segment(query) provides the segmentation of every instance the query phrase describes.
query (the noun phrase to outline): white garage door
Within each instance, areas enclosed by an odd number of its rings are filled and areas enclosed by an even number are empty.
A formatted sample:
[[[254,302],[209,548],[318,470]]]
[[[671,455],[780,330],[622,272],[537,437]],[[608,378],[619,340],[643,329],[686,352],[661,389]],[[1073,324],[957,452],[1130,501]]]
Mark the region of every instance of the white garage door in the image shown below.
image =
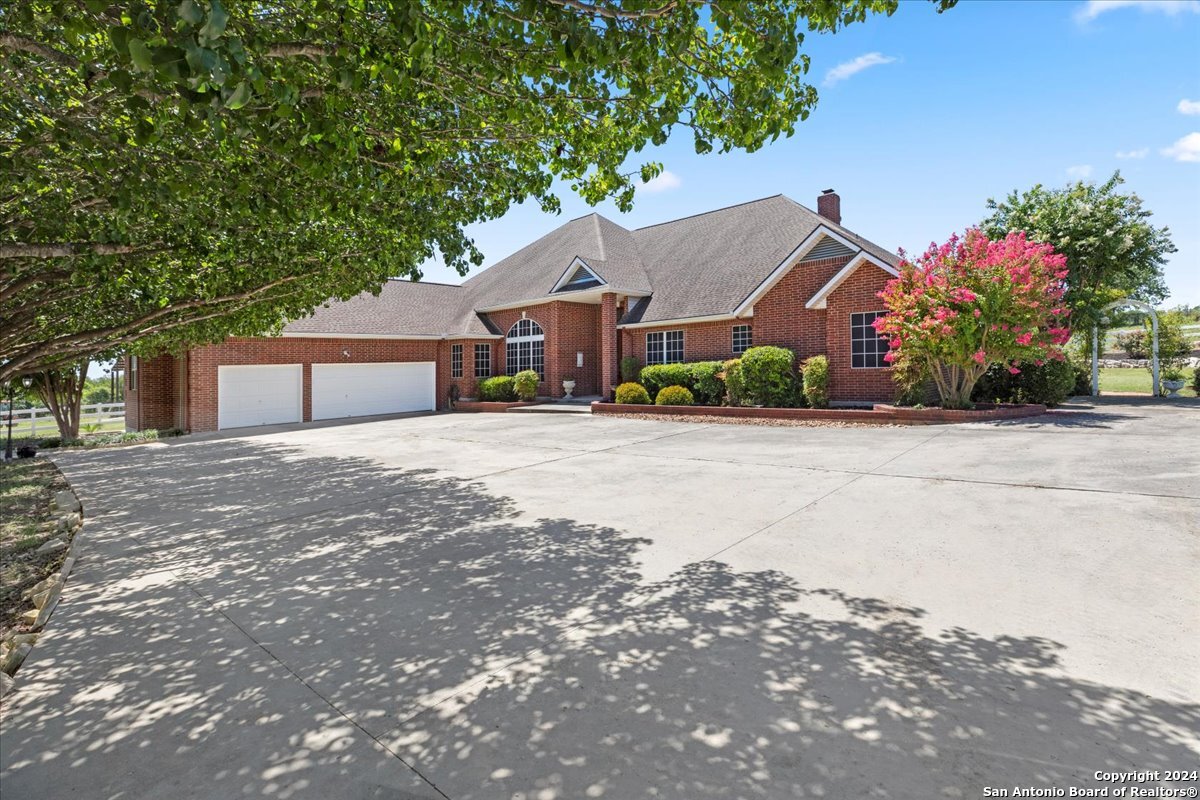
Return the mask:
[[[301,364],[273,365],[218,366],[218,425],[219,429],[302,421],[302,391],[303,373]]]
[[[435,410],[436,373],[434,362],[333,364],[312,364],[312,416],[314,420],[416,411]]]

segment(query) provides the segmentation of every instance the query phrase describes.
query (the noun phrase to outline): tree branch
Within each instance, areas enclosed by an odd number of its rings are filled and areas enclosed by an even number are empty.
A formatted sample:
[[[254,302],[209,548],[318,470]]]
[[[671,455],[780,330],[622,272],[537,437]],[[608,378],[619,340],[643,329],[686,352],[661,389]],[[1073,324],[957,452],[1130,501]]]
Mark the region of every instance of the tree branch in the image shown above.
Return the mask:
[[[124,255],[165,249],[161,244],[147,245],[125,245],[82,242],[84,243],[58,243],[40,244],[18,243],[0,244],[0,259],[31,258],[47,259],[72,257],[82,255]]]

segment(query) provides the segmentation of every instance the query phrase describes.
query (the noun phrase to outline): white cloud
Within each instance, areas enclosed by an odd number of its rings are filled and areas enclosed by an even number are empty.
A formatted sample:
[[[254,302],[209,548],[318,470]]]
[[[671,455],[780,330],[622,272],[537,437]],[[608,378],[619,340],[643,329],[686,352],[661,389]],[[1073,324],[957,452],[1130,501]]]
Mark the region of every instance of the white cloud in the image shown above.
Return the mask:
[[[1069,167],[1065,170],[1068,177],[1076,179],[1085,179],[1091,176],[1093,171],[1092,165],[1077,165]]]
[[[1075,19],[1081,23],[1087,23],[1106,13],[1125,8],[1136,8],[1144,12],[1157,12],[1172,16],[1187,12],[1194,13],[1200,13],[1200,0],[1089,0],[1075,12]]]
[[[1179,139],[1170,147],[1161,149],[1161,154],[1180,162],[1200,162],[1200,132],[1193,132]]]
[[[1144,159],[1149,153],[1149,148],[1140,148],[1126,151],[1117,151],[1114,156],[1118,159]]]
[[[873,66],[893,63],[896,59],[890,56],[886,56],[878,52],[872,52],[860,56],[850,61],[839,64],[828,71],[823,82],[828,86],[849,78],[858,73]]]
[[[677,188],[681,185],[682,182],[678,175],[667,170],[663,170],[660,174],[651,180],[640,185],[640,190],[652,193],[662,192]]]
[[[1179,113],[1187,115],[1200,115],[1200,101],[1184,99],[1181,99],[1177,107]]]

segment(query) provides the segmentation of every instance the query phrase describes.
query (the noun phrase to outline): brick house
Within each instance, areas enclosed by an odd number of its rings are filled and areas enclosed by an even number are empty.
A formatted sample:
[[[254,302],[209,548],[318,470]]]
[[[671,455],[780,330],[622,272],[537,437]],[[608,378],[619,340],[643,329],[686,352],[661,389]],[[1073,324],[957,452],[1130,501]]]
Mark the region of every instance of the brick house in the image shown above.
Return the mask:
[[[882,360],[887,347],[869,325],[882,308],[875,295],[897,271],[897,256],[842,227],[839,196],[830,190],[818,197],[817,212],[779,195],[632,231],[594,213],[571,221],[458,286],[390,280],[379,294],[328,303],[308,317],[288,323],[278,337],[233,338],[178,355],[130,359],[126,367],[128,429],[178,427],[198,431],[263,424],[444,408],[452,385],[465,397],[474,397],[479,378],[533,368],[541,375],[540,394],[561,397],[563,379],[575,380],[575,396],[608,395],[619,380],[619,359],[634,355],[641,364],[728,359],[752,345],[777,345],[793,349],[799,359],[822,353],[829,357],[831,398],[836,401],[888,400],[894,392],[890,372]]]

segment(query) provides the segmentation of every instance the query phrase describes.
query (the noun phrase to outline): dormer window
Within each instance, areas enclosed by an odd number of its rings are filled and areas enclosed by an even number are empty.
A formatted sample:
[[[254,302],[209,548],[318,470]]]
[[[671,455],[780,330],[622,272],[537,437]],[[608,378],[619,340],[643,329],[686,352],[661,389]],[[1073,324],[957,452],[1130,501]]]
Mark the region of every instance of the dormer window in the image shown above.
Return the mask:
[[[564,277],[555,288],[552,293],[558,293],[588,289],[604,285],[603,281],[583,263],[577,259]]]

